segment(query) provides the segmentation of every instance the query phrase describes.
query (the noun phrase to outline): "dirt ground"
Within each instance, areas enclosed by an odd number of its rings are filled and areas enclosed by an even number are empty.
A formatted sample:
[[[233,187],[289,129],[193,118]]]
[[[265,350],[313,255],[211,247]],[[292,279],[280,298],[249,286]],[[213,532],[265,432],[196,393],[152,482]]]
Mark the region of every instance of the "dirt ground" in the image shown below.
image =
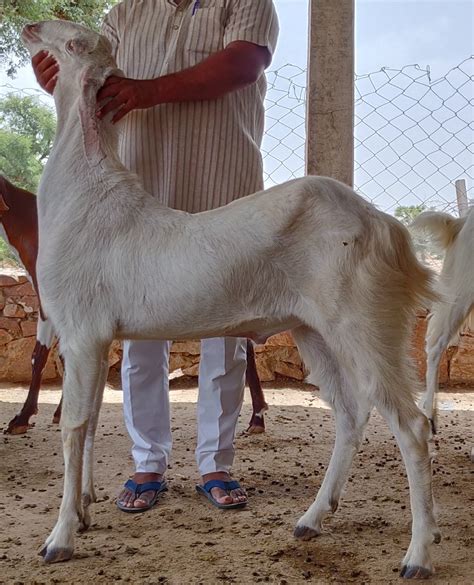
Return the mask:
[[[384,421],[376,414],[371,418],[362,450],[355,460],[345,495],[336,515],[326,522],[324,534],[309,543],[295,540],[291,534],[296,521],[313,500],[321,482],[333,445],[334,427],[331,413],[318,398],[318,393],[302,385],[266,388],[269,406],[266,435],[248,436],[244,434],[250,411],[247,396],[240,423],[234,474],[249,491],[250,503],[243,511],[218,511],[194,491],[197,475],[194,463],[196,392],[193,382],[177,381],[171,391],[174,441],[173,459],[167,476],[170,488],[155,509],[145,514],[128,515],[117,510],[113,499],[132,468],[121,411],[121,391],[108,387],[98,429],[96,453],[96,481],[100,501],[93,507],[93,524],[89,532],[76,538],[76,554],[71,562],[45,566],[37,553],[56,520],[62,489],[63,464],[59,430],[50,422],[60,389],[43,390],[36,426],[25,436],[0,438],[0,584],[84,583],[105,584],[120,582],[149,585],[160,584],[178,585],[232,583],[322,584],[331,583],[383,584],[402,583],[398,576],[399,564],[409,543],[410,524],[409,499],[406,477],[395,442]],[[434,466],[434,483],[443,541],[432,549],[437,572],[432,584],[474,584],[473,478],[474,466],[468,457],[474,441],[473,423],[474,389],[442,393],[438,451]],[[25,395],[25,388],[0,387],[0,424],[2,428],[16,412]]]

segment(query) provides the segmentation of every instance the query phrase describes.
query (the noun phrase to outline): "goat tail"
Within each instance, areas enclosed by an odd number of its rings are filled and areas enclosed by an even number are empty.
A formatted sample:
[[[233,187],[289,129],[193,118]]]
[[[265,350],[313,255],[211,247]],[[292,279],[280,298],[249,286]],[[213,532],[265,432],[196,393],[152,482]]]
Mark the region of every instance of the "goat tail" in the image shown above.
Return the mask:
[[[420,214],[410,226],[416,230],[425,230],[430,234],[434,242],[440,247],[445,250],[452,246],[463,226],[465,222],[465,218],[455,218],[446,213],[429,211]]]
[[[390,217],[389,223],[390,241],[390,246],[387,252],[386,262],[399,277],[399,281],[400,287],[405,291],[405,307],[408,312],[413,312],[417,309],[430,307],[433,303],[439,300],[439,296],[435,289],[435,276],[434,272],[424,265],[417,259],[408,229],[397,220]]]

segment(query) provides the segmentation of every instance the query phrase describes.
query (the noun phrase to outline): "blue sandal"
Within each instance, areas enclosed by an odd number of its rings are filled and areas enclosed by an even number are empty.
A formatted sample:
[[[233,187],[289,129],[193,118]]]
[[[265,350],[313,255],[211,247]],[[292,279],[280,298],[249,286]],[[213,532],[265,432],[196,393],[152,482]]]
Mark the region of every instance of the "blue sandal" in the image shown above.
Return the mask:
[[[229,492],[236,489],[241,488],[239,482],[234,480],[230,481],[216,480],[211,480],[202,485],[196,485],[197,492],[203,495],[216,507],[222,509],[233,509],[242,508],[246,506],[248,502],[247,501],[231,503],[232,504],[224,504],[220,503],[212,496],[211,491],[214,487],[218,487],[224,491]]]
[[[157,481],[138,484],[130,478],[123,486],[134,493],[136,500],[143,492],[150,491],[156,491],[148,506],[138,507],[140,508],[123,506],[117,498],[116,506],[122,511],[129,513],[138,513],[146,511],[152,508],[157,502],[161,493],[167,491],[168,487],[166,481]]]

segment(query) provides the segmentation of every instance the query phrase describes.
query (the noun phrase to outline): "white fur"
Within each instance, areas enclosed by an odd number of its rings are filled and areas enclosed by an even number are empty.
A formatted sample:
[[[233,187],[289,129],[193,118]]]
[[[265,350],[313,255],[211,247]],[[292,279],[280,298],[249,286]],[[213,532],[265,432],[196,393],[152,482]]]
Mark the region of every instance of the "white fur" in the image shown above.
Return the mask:
[[[345,185],[325,177],[307,177],[246,197],[222,208],[193,215],[167,208],[143,190],[137,178],[122,166],[116,152],[116,128],[95,118],[95,93],[115,66],[106,41],[79,26],[64,22],[41,23],[23,34],[33,53],[43,48],[50,51],[61,65],[55,95],[58,118],[57,136],[42,178],[38,196],[40,231],[38,278],[43,305],[58,334],[66,366],[62,426],[66,470],[64,496],[57,524],[45,545],[45,559],[52,562],[72,556],[74,531],[79,523],[88,525],[87,503],[93,499],[91,450],[104,381],[106,351],[113,338],[185,339],[229,335],[263,338],[290,328],[314,382],[335,410],[337,430],[336,445],[326,478],[314,504],[298,523],[295,535],[305,538],[319,533],[324,515],[335,509],[370,412],[375,405],[387,419],[400,444],[408,472],[413,514],[413,539],[404,561],[406,577],[432,572],[429,545],[438,534],[433,512],[427,420],[414,403],[415,386],[409,354],[409,337],[416,305],[432,296],[429,272],[416,261],[406,229],[398,221],[374,208]],[[82,461],[85,444],[86,452],[83,478]]]
[[[420,214],[413,223],[413,228],[428,231],[439,246],[445,250],[445,256],[441,273],[437,286],[440,294],[439,300],[433,304],[428,324],[426,339],[427,363],[426,392],[422,399],[423,408],[435,429],[436,407],[436,396],[438,388],[439,363],[445,350],[465,323],[474,328],[474,210],[472,207],[466,217],[457,219],[445,213],[427,212]]]

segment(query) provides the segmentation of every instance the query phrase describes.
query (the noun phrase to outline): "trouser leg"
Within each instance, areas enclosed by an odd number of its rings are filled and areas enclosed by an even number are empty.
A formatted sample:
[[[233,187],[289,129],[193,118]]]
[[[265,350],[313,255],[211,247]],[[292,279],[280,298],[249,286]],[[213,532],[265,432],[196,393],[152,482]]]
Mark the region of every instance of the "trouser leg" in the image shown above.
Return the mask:
[[[196,458],[199,471],[201,475],[218,471],[230,472],[234,457],[234,442],[236,427],[243,400],[246,365],[246,338],[207,338],[201,341],[201,357],[199,375],[199,393],[197,410],[198,422],[198,436],[196,452]]]
[[[140,341],[125,341],[123,345],[122,376],[122,381],[124,396],[124,415],[126,427],[132,441],[132,454],[137,472],[144,472],[165,474],[170,456],[172,442],[170,418],[168,375],[169,367],[169,355],[170,343],[166,341]]]

